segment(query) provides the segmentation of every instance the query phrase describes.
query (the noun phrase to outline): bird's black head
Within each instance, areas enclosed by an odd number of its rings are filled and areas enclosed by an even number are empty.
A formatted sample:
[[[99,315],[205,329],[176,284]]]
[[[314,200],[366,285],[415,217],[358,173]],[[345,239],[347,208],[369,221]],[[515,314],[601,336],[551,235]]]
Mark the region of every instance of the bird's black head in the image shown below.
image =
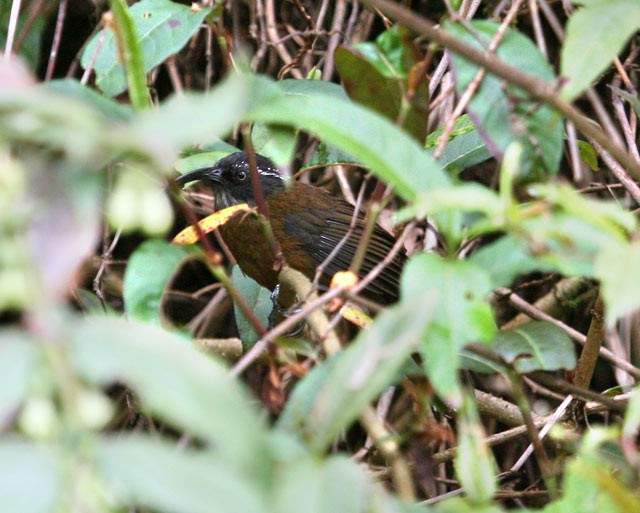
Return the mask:
[[[216,202],[219,208],[224,208],[245,202],[251,206],[255,205],[254,192],[251,181],[251,172],[246,152],[236,152],[225,157],[210,167],[198,169],[184,174],[177,178],[176,182],[180,185],[199,180],[210,182],[213,186]],[[282,175],[275,165],[266,157],[256,154],[257,168],[264,196],[268,198],[272,193],[285,189],[285,183]]]

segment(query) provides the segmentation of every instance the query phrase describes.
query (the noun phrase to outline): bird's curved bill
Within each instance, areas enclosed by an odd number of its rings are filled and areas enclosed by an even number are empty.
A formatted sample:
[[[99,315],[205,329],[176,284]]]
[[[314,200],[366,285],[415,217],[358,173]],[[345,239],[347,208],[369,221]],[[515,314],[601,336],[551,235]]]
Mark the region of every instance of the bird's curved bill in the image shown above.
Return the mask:
[[[221,170],[216,167],[207,167],[205,168],[200,168],[186,173],[176,178],[175,181],[178,185],[183,186],[188,183],[204,179],[207,179],[216,182],[220,182],[221,176]]]

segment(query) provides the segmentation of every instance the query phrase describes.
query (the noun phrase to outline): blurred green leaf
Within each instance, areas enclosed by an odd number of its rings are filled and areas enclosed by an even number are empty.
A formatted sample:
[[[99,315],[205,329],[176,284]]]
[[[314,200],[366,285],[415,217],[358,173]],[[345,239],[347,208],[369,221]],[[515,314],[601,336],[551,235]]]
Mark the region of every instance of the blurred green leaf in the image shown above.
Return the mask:
[[[573,188],[565,185],[547,184],[535,184],[528,188],[529,194],[546,200],[555,206],[593,226],[607,235],[615,237],[619,240],[625,240],[629,233],[635,229],[638,223],[636,217],[630,212],[620,206],[616,201],[597,201],[584,196]]]
[[[594,276],[594,261],[598,253],[609,244],[615,243],[616,239],[610,236],[579,217],[561,213],[537,217],[523,223],[522,225],[528,236],[530,249],[538,262],[538,270],[555,270],[567,276]]]
[[[37,372],[36,368],[38,353],[37,346],[26,333],[14,328],[3,328],[0,333],[0,429],[8,423],[26,397],[30,381]]]
[[[238,149],[233,146],[223,142],[219,144],[215,145],[215,149],[209,149],[206,151],[194,153],[179,159],[174,165],[175,169],[181,174],[201,168],[211,166],[217,162],[217,161],[231,153],[239,151]]]
[[[41,144],[47,148],[62,151],[67,160],[65,164],[78,165],[85,165],[90,162],[95,170],[102,168],[112,155],[105,149],[115,142],[110,130],[115,123],[106,123],[93,104],[83,99],[51,91],[40,85],[3,84],[0,80],[0,133],[10,141]],[[120,146],[117,151],[123,151]]]
[[[640,388],[636,386],[634,389],[628,404],[628,407],[625,416],[623,428],[623,436],[630,440],[635,440],[636,434],[640,428]]]
[[[106,217],[112,227],[126,234],[139,230],[152,237],[162,236],[171,228],[174,218],[174,212],[166,192],[165,186],[154,171],[150,171],[148,167],[141,167],[130,161],[127,165],[122,166],[108,197],[105,208]]]
[[[49,513],[55,511],[64,491],[63,484],[63,469],[57,460],[55,451],[51,448],[41,445],[37,445],[15,437],[4,437],[0,442],[0,504],[3,511],[15,513]]]
[[[350,459],[340,456],[334,456],[324,460],[308,458],[291,461],[280,469],[276,476],[279,486],[274,490],[273,507],[272,511],[285,513],[298,511],[303,503],[305,513],[357,513],[370,511],[367,506],[371,498],[369,493],[372,486],[367,480],[362,470]]]
[[[511,234],[501,237],[495,241],[483,246],[469,257],[469,261],[479,268],[484,269],[489,276],[493,288],[503,287],[511,284],[518,275],[527,273],[536,270],[542,271],[553,270],[553,266],[538,261],[533,257],[528,241],[524,238]]]
[[[574,2],[585,5],[578,9],[571,15],[567,24],[565,41],[562,48],[561,61],[561,74],[569,79],[560,92],[566,99],[573,100],[586,90],[597,77],[611,64],[613,60],[622,50],[629,39],[640,28],[640,0],[592,0]]]
[[[601,282],[603,296],[606,306],[607,324],[612,327],[620,317],[640,307],[640,289],[637,285],[640,278],[640,243],[636,241],[630,243],[611,243],[602,247],[595,263],[595,275]]]
[[[361,332],[347,348],[330,358],[322,365],[316,367],[296,386],[278,422],[278,427],[298,435],[316,453],[322,452],[334,441],[336,436],[356,419],[363,409],[388,386],[399,373],[411,352],[416,350],[433,314],[433,294],[421,294],[415,304],[407,302],[389,308],[380,314],[369,328]],[[416,315],[416,304],[420,305],[420,315]]]
[[[243,297],[247,304],[264,326],[268,325],[268,319],[273,307],[271,299],[271,292],[260,285],[240,270],[239,266],[234,266],[232,273],[232,278],[234,285]],[[234,304],[234,314],[244,352],[251,348],[259,339],[251,324],[238,306]]]
[[[35,288],[37,294],[45,294],[49,297],[60,299],[68,295],[70,283],[74,282],[80,267],[96,246],[101,228],[101,204],[103,200],[104,176],[87,167],[74,165],[62,160],[49,160],[45,155],[34,152],[30,159],[27,177],[28,191],[21,201],[38,205],[31,214],[28,225],[22,234],[24,247],[28,252],[28,271],[31,275],[24,285]],[[0,254],[3,249],[0,243]]]
[[[576,360],[574,344],[564,331],[555,325],[542,321],[534,321],[512,330],[502,330],[498,332],[492,344],[492,351],[499,355],[503,360],[513,365],[519,373],[527,373],[539,370],[553,371],[562,369],[571,370],[576,366]]]
[[[506,511],[499,506],[492,504],[477,504],[466,499],[467,498],[454,497],[444,500],[437,505],[436,513],[503,513]],[[524,513],[522,509],[519,513]]]
[[[180,50],[197,30],[212,7],[200,7],[196,9],[167,0],[142,0],[129,7],[129,13],[133,19],[142,49],[144,62],[144,71],[148,72],[167,58]],[[114,96],[126,90],[127,84],[124,68],[118,57],[117,43],[112,30],[103,30],[93,37],[83,52],[81,63],[87,69],[103,38],[102,46],[95,60],[96,85],[108,96]]]
[[[455,461],[456,475],[470,502],[479,505],[483,504],[488,505],[497,490],[496,476],[497,472],[497,466],[492,454],[485,440],[486,436],[473,400],[466,395],[464,402],[457,416],[458,423],[458,446]]]
[[[469,105],[468,111],[473,113],[487,139],[487,146],[500,161],[508,146],[515,141],[520,141],[525,151],[521,161],[521,179],[531,181],[549,174],[553,175],[557,173],[562,151],[562,127],[561,117],[546,105],[528,101],[527,95],[517,87],[505,86],[502,80],[487,73]],[[553,82],[555,78],[551,67],[531,41],[514,29],[507,29],[497,51],[497,56],[505,62],[542,80]],[[464,42],[484,51],[498,28],[498,24],[485,20],[470,21],[474,33],[470,33],[463,24],[445,23],[445,29]],[[456,72],[456,88],[461,95],[475,77],[479,68],[453,53],[453,62]]]
[[[24,8],[17,19],[17,34],[22,34],[29,22],[29,29],[24,40],[21,45],[19,53],[21,58],[26,60],[31,70],[36,71],[40,57],[43,37],[43,33],[46,23],[46,16],[41,16],[31,17],[29,12]],[[0,5],[0,48],[5,49],[7,42],[7,37],[11,8],[14,2],[2,2]],[[15,45],[13,50],[16,51]]]
[[[243,389],[229,377],[222,365],[200,353],[181,338],[152,325],[144,325],[113,318],[88,318],[72,326],[71,356],[75,366],[86,379],[98,385],[108,385],[116,382],[129,384],[137,393],[145,409],[176,426],[212,444],[216,452],[235,464],[256,473],[266,472],[267,460],[255,460],[255,455],[263,452],[265,443],[262,423]]]
[[[162,240],[152,239],[144,242],[136,249],[129,259],[124,275],[123,294],[125,311],[129,319],[149,323],[160,324],[162,319],[161,301],[167,286],[179,265],[189,254],[183,247],[170,244]]]
[[[124,121],[133,118],[133,111],[129,105],[119,103],[95,91],[95,90],[81,84],[78,80],[72,79],[61,79],[45,82],[41,85],[45,90],[49,90],[59,94],[66,95],[92,105],[101,115],[108,119],[112,119],[118,121]]]
[[[634,492],[632,482],[625,482],[623,474],[602,455],[603,448],[606,443],[615,442],[613,430],[606,431],[601,428],[593,428],[586,432],[581,442],[578,454],[567,464],[564,475],[562,496],[544,509],[543,513],[563,513],[569,511],[578,511],[582,513],[626,513],[640,510],[640,501]],[[636,469],[631,472],[631,479],[635,479]]]
[[[137,143],[146,154],[154,157],[156,161],[164,163],[173,163],[183,148],[190,145],[208,143],[215,137],[228,133],[241,118],[253,93],[252,88],[254,82],[250,77],[237,74],[231,74],[208,93],[186,93],[178,96],[174,96],[155,109],[142,112],[133,120],[128,137]],[[164,170],[170,171],[167,164]]]
[[[443,212],[454,212],[480,213],[487,217],[487,222],[494,225],[494,229],[501,228],[504,221],[506,207],[498,194],[485,186],[472,182],[464,183],[443,191],[436,191],[423,194],[412,204],[400,210],[397,216],[396,222],[403,222],[417,216],[432,215]],[[475,234],[477,228],[473,228]]]
[[[462,398],[457,376],[460,363],[460,351],[463,346],[472,342],[488,342],[493,338],[496,329],[491,309],[485,298],[491,290],[489,275],[481,268],[468,261],[445,260],[435,254],[417,254],[407,264],[401,277],[401,303],[408,305],[420,304],[420,297],[427,292],[433,293],[437,299],[436,310],[429,328],[422,338],[421,350],[427,374],[437,392],[454,405],[459,405]]]
[[[129,506],[144,506],[159,511],[183,511],[193,513],[209,513],[213,510],[228,513],[255,513],[266,512],[265,495],[258,482],[250,479],[237,470],[231,462],[218,460],[212,452],[179,447],[175,444],[138,434],[121,434],[116,438],[106,438],[99,444],[98,459],[102,473],[110,491],[119,504]],[[261,458],[266,459],[262,453]]]

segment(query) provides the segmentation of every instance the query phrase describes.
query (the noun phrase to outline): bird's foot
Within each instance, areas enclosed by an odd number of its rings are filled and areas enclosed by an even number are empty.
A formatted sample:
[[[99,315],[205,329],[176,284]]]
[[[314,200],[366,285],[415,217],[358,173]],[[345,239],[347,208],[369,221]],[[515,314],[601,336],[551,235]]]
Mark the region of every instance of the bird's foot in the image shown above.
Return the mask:
[[[280,284],[278,284],[271,293],[272,309],[268,318],[268,326],[271,330],[278,322],[279,318],[287,318],[301,310],[300,306],[296,306],[289,308],[284,307],[279,301]],[[305,327],[306,321],[302,321],[296,325],[292,331],[285,334],[286,337],[293,337],[299,335]]]

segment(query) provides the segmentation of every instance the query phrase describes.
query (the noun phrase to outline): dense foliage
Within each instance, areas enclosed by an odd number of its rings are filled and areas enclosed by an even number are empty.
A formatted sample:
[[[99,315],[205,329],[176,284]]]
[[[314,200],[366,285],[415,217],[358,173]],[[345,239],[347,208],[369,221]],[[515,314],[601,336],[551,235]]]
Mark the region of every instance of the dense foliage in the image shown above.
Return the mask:
[[[640,249],[636,211],[640,198],[640,156],[637,145],[640,0],[389,2],[385,0],[193,3],[162,0],[92,2],[15,0],[0,5],[0,37],[5,51],[0,66],[0,510],[10,512],[98,511],[229,512],[501,511],[505,509],[595,512],[637,511],[640,507],[640,396],[635,388],[639,369]],[[214,233],[199,244],[180,246],[169,242],[177,232],[213,210],[206,193],[179,191],[171,179],[241,148],[265,154],[294,177],[358,202],[403,241],[410,258],[402,274],[400,302],[382,308],[341,287],[325,291],[285,266],[279,280],[298,293],[295,308],[272,327],[270,293],[242,273]],[[354,314],[365,326],[357,328],[344,318]]]

